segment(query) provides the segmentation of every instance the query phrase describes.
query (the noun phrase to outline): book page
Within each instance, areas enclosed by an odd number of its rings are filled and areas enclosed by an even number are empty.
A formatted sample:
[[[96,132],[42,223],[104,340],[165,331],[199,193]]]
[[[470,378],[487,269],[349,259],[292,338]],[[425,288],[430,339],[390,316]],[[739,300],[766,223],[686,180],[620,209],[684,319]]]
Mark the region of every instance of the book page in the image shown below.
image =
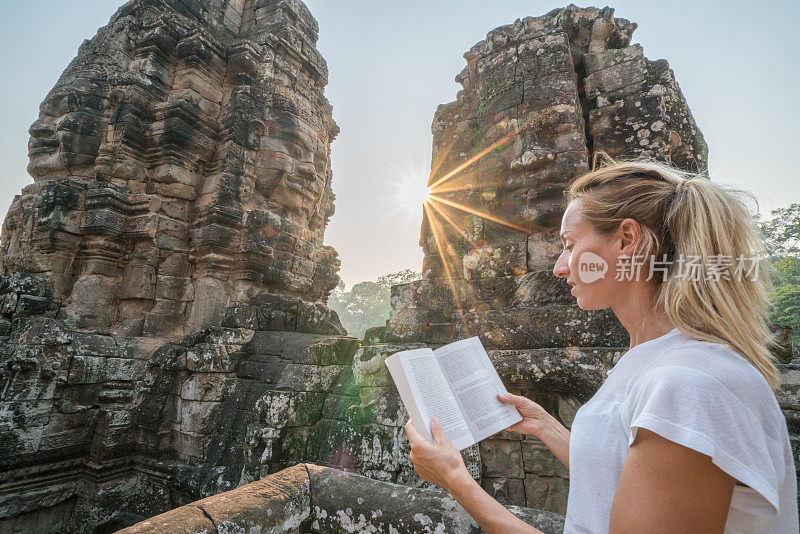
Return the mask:
[[[384,360],[396,384],[401,397],[412,421],[419,432],[430,441],[434,442],[430,429],[430,422],[435,416],[439,419],[446,434],[453,444],[460,450],[474,443],[471,432],[465,420],[431,349],[423,348],[396,353]]]
[[[434,351],[437,360],[463,415],[467,421],[474,440],[478,442],[523,419],[515,407],[501,402],[496,398],[496,394],[507,392],[478,337],[474,337],[446,345]]]

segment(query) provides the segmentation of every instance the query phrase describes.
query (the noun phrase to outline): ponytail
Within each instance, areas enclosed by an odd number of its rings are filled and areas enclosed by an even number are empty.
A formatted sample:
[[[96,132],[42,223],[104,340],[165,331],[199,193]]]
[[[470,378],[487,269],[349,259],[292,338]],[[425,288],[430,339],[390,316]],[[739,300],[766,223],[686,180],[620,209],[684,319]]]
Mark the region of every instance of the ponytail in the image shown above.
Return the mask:
[[[616,230],[622,220],[629,218],[636,220],[641,227],[641,238],[636,248],[636,255],[646,258],[643,266],[648,268],[653,260],[659,262],[662,275],[651,278],[657,289],[655,305],[664,309],[669,320],[686,335],[698,340],[726,344],[739,353],[757,368],[775,392],[779,389],[780,378],[773,349],[777,346],[776,337],[770,332],[768,320],[770,303],[767,293],[770,283],[770,267],[767,250],[742,197],[755,198],[747,191],[725,187],[701,175],[680,170],[650,159],[640,159],[616,162],[607,157],[609,164],[597,168],[573,181],[565,194],[567,201],[581,199],[581,215],[604,235]],[[695,268],[713,265],[711,272],[703,273]]]

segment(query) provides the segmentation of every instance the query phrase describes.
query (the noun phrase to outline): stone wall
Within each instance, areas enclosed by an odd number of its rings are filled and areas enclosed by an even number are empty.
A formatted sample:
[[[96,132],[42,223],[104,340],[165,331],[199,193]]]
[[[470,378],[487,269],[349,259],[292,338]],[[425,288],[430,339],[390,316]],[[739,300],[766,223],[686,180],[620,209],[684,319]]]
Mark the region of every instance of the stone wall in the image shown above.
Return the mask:
[[[348,407],[358,404],[358,390],[353,381],[352,364],[358,341],[345,336],[218,327],[211,327],[178,341],[146,337],[115,338],[106,331],[83,332],[69,321],[56,319],[44,278],[1,276],[2,302],[18,302],[0,318],[4,336],[0,337],[0,440],[4,453],[0,461],[0,532],[29,532],[54,529],[70,533],[116,528],[257,479],[309,457],[324,463],[337,464],[337,429],[345,423]],[[370,433],[370,428],[349,424],[358,437]]]

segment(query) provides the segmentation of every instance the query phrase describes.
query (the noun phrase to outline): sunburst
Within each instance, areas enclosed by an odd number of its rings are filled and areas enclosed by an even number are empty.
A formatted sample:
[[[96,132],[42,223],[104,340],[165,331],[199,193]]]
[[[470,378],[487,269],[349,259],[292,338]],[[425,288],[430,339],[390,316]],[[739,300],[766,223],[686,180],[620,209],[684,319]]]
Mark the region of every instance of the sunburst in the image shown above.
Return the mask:
[[[456,279],[462,279],[465,275],[457,275],[461,261],[452,254],[453,247],[448,236],[460,235],[471,247],[477,244],[476,237],[471,236],[447,213],[447,209],[465,212],[505,227],[512,231],[527,235],[540,225],[533,224],[528,228],[515,224],[489,212],[462,204],[454,200],[453,195],[461,192],[470,193],[480,192],[484,200],[489,196],[494,197],[495,191],[491,185],[466,183],[457,185],[454,177],[462,178],[461,182],[469,182],[462,171],[469,168],[494,150],[501,150],[509,146],[520,134],[522,129],[516,121],[500,120],[492,130],[503,134],[484,148],[449,170],[443,171],[441,167],[456,143],[452,143],[440,152],[425,183],[429,185],[414,199],[413,203],[421,203],[425,219],[435,243],[442,265],[443,273],[452,292],[459,318],[466,332],[467,326],[467,319],[462,308],[460,294],[475,304],[474,296],[468,284],[458,284],[461,292],[457,289]]]
[[[395,198],[394,207],[391,213],[400,210],[420,222],[423,214],[423,205],[428,202],[431,192],[431,188],[427,186],[427,176],[424,169],[407,168],[401,171],[396,171],[396,179],[391,182],[395,190],[394,196]]]

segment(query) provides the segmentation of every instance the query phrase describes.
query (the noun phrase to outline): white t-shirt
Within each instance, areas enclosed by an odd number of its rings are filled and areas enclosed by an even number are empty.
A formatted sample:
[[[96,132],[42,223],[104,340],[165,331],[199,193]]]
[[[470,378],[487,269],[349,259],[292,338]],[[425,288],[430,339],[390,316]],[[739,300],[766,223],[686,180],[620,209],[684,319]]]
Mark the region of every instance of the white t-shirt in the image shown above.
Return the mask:
[[[646,428],[672,441],[710,456],[714,464],[747,486],[735,485],[725,529],[725,534],[742,533],[798,534],[797,476],[784,416],[766,380],[754,366],[727,345],[694,340],[676,328],[665,335],[635,346],[622,355],[594,396],[578,410],[573,422],[569,447],[570,483],[564,533],[608,533],[612,503],[623,465],[638,428]]]

